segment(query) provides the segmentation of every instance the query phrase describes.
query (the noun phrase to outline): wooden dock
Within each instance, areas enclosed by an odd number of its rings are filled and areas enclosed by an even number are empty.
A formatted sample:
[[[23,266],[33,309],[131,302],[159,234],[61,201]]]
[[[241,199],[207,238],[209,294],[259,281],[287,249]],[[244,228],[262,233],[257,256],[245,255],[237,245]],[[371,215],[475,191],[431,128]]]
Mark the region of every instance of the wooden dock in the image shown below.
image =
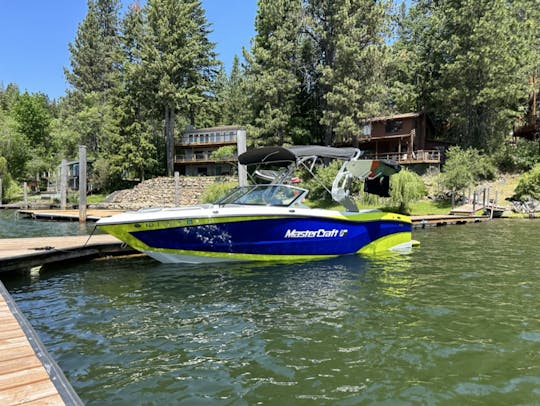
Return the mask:
[[[91,235],[48,237],[0,239],[0,272],[19,270],[28,270],[34,267],[60,262],[94,258],[102,256],[127,255],[135,253],[134,249],[124,246],[117,238],[108,235]]]
[[[57,209],[40,209],[38,210],[18,210],[18,214],[22,217],[43,220],[66,221],[79,221],[79,211],[74,209],[63,210]],[[107,217],[125,212],[125,210],[105,209],[87,209],[87,221],[96,221],[103,217]]]
[[[33,328],[22,314],[2,283],[0,281],[0,322],[2,326],[0,333],[0,404],[4,406],[16,405],[84,405],[56,363],[49,355]]]
[[[446,215],[434,215],[414,216],[410,216],[413,224],[413,228],[417,228],[436,227],[450,225],[460,224],[475,223],[482,222],[491,220],[489,216],[481,215],[455,215],[450,214]]]

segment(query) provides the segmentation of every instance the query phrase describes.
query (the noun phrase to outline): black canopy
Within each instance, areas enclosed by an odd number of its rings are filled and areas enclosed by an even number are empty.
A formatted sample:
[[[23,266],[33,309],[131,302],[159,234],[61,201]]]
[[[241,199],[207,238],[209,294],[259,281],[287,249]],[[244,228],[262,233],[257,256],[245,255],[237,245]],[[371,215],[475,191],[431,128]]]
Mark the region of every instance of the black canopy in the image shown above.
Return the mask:
[[[247,165],[259,164],[263,163],[288,165],[302,158],[314,156],[325,158],[339,159],[346,160],[350,159],[358,153],[357,148],[339,148],[320,146],[293,146],[287,147],[274,146],[270,147],[264,147],[248,151],[241,154],[238,158],[240,164]]]

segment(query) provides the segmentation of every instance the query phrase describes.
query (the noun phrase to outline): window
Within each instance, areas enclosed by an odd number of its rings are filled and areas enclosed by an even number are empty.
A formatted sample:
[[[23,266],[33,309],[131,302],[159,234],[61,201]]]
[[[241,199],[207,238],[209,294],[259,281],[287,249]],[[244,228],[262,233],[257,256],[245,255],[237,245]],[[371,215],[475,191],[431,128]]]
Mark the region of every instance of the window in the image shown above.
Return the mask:
[[[386,123],[385,128],[385,132],[388,133],[395,133],[400,132],[403,128],[403,122],[399,120],[387,120]]]

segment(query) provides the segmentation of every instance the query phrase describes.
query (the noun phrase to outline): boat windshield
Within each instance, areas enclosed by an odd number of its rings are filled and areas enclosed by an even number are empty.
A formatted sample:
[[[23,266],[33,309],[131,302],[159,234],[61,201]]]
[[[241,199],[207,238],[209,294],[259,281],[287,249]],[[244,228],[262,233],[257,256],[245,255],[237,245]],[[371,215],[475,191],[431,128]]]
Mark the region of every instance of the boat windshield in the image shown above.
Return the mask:
[[[267,185],[255,185],[239,187],[235,188],[227,195],[215,203],[218,205],[232,204],[241,205],[264,205],[288,207],[294,204],[300,204],[306,195],[308,190],[288,185],[275,185],[269,184]]]

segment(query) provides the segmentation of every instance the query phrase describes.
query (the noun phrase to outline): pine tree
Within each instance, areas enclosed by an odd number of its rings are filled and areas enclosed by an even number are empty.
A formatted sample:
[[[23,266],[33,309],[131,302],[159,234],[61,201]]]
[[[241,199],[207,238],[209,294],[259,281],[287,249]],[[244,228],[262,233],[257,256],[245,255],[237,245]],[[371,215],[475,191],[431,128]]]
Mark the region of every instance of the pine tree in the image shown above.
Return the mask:
[[[387,91],[385,86],[386,52],[385,38],[387,33],[388,19],[388,4],[384,2],[374,2],[370,0],[340,0],[329,2],[317,0],[314,4],[322,4],[322,11],[329,13],[312,20],[319,25],[312,30],[319,31],[321,56],[320,77],[320,85],[323,90],[322,97],[324,101],[321,122],[326,128],[325,144],[354,142],[362,127],[365,119],[384,111],[387,98]]]
[[[246,54],[251,102],[254,113],[254,128],[251,132],[256,139],[257,144],[269,145],[292,143],[293,119],[297,109],[296,96],[300,91],[301,82],[299,78],[300,67],[299,58],[299,46],[302,0],[260,0],[255,23],[257,34],[250,54]]]
[[[146,30],[141,54],[144,88],[152,99],[155,107],[159,109],[164,120],[164,135],[166,147],[167,171],[170,177],[174,170],[174,130],[177,111],[191,123],[195,124],[197,114],[202,110],[204,105],[209,102],[207,93],[216,74],[217,63],[215,59],[214,46],[208,39],[209,29],[200,0],[188,0],[180,2],[175,0],[149,0],[146,7]]]
[[[79,26],[74,44],[70,43],[69,48],[71,56],[71,71],[65,69],[66,78],[74,90],[84,93],[95,92],[101,93],[112,87],[117,80],[115,73],[119,61],[118,26],[117,18],[119,6],[119,0],[88,0],[88,11],[83,21]]]
[[[224,82],[221,94],[221,98],[222,114],[221,123],[225,125],[230,124],[241,125],[249,121],[247,90],[245,75],[240,65],[239,57],[235,55],[231,71],[229,76],[224,75],[223,82]]]
[[[449,138],[460,145],[494,149],[509,132],[518,115],[530,74],[530,39],[522,34],[524,26],[519,17],[519,7],[525,3],[519,1],[509,2],[502,0],[464,0],[460,1],[420,1],[412,8],[404,40],[407,45],[418,58],[414,66],[416,70],[411,76],[417,79],[421,103],[441,123],[445,122]]]

